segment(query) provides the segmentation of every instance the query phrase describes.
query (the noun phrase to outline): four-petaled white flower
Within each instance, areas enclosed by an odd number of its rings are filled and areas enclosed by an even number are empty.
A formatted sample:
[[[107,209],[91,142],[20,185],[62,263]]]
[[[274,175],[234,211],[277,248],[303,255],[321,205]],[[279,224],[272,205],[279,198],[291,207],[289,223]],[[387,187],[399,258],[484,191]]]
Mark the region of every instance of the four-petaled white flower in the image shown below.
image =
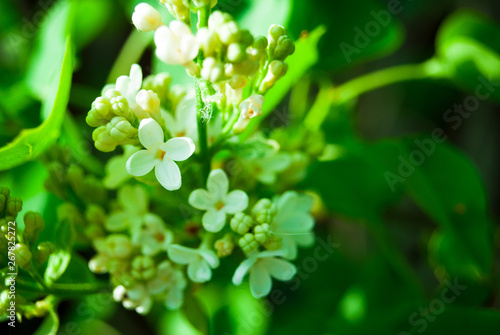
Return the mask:
[[[238,133],[243,131],[246,127],[251,119],[258,116],[262,115],[262,108],[264,101],[264,97],[261,95],[253,95],[241,102],[239,106],[240,111],[240,115],[238,120],[235,124],[233,128],[234,132]]]
[[[155,32],[154,40],[156,47],[156,54],[159,59],[164,62],[171,65],[182,65],[191,70],[195,65],[193,59],[197,56],[199,49],[199,44],[189,27],[182,21],[175,20],[170,22],[169,26],[160,26]]]
[[[187,282],[182,272],[178,269],[169,261],[163,261],[158,265],[156,277],[149,281],[147,285],[149,292],[154,295],[165,295],[165,304],[167,308],[171,310],[179,308],[183,302],[183,292],[187,285]]]
[[[129,76],[124,75],[117,78],[116,84],[109,84],[105,86],[102,91],[103,97],[109,89],[116,89],[121,95],[125,97],[130,107],[138,117],[142,117],[145,114],[141,107],[137,104],[136,99],[137,94],[140,90],[142,83],[143,76],[141,67],[137,64],[132,64]]]
[[[162,112],[162,116],[165,121],[165,127],[172,137],[183,137],[185,136],[191,138],[195,142],[197,142],[198,136],[197,137],[196,104],[196,98],[192,94],[181,99],[176,108],[174,117],[171,113],[164,111]]]
[[[201,247],[197,249],[194,249],[175,244],[168,247],[168,255],[173,262],[184,265],[187,264],[187,269],[188,277],[194,282],[202,283],[211,279],[212,275],[211,269],[216,269],[219,265],[219,259],[213,251],[209,249]]]
[[[202,218],[203,227],[210,232],[218,232],[223,228],[226,221],[226,214],[234,214],[242,211],[246,209],[248,205],[248,196],[243,190],[235,190],[228,193],[229,185],[229,181],[227,176],[222,169],[217,169],[210,172],[207,182],[207,190],[203,189],[194,190],[190,195],[189,200],[190,205],[198,209],[207,211]]]
[[[139,3],[135,8],[134,12],[132,15],[132,21],[136,28],[141,31],[145,32],[149,32],[155,30],[163,25],[161,19],[161,15],[155,8],[150,5],[146,3]]]
[[[105,226],[108,231],[115,232],[122,231],[128,228],[132,228],[140,225],[141,220],[148,210],[148,197],[146,191],[142,186],[138,185],[134,186],[126,185],[118,190],[118,202],[123,210],[122,211],[111,214],[106,221]]]
[[[271,225],[272,232],[282,239],[283,244],[282,249],[284,253],[283,257],[292,260],[297,257],[297,250],[298,246],[307,247],[314,243],[315,237],[312,231],[314,224],[314,219],[310,213],[313,203],[312,197],[306,194],[300,194],[294,191],[288,191],[283,194],[274,198],[273,202],[276,204],[278,211]]]
[[[293,278],[297,271],[296,267],[288,261],[276,257],[284,256],[283,250],[278,250],[276,251],[265,251],[257,253],[254,253],[240,264],[236,270],[232,280],[234,285],[240,285],[245,275],[250,271],[249,281],[252,294],[254,297],[259,298],[268,295],[272,287],[272,277],[281,281],[287,281]]]
[[[136,245],[141,247],[141,250],[144,255],[152,256],[162,251],[166,251],[168,247],[173,241],[173,234],[170,230],[166,229],[163,221],[159,216],[149,213],[144,216],[140,225],[136,225],[132,230],[132,242]]]
[[[168,190],[176,190],[180,188],[182,183],[180,170],[175,161],[183,161],[189,158],[193,153],[195,149],[195,145],[191,139],[187,137],[177,137],[164,142],[164,134],[162,128],[154,119],[149,118],[141,120],[138,133],[140,142],[147,150],[141,150],[132,155],[127,162],[127,169],[128,173],[134,176],[144,176],[154,168],[156,177],[162,186]]]

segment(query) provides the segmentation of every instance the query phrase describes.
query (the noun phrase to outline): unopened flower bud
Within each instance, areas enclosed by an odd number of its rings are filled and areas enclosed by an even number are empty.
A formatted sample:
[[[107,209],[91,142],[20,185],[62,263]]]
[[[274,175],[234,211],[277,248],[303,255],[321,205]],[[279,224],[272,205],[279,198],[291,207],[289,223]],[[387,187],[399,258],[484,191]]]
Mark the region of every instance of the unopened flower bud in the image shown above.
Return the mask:
[[[130,256],[133,250],[132,244],[129,238],[125,235],[118,234],[109,235],[106,239],[106,249],[108,253],[111,257],[122,258],[126,258]]]
[[[245,47],[241,44],[236,43],[232,43],[228,46],[227,55],[227,59],[231,62],[239,62],[243,60],[246,56]]]
[[[257,36],[254,41],[253,46],[256,49],[262,51],[266,49],[268,45],[268,39],[264,36]]]
[[[294,43],[288,36],[284,35],[279,38],[277,42],[273,52],[272,53],[272,57],[279,60],[284,60],[287,56],[291,55],[295,51],[295,47]]]
[[[255,217],[256,221],[262,224],[267,223],[271,223],[274,217],[277,213],[277,207],[270,199],[264,198],[258,201],[252,209],[252,214]]]
[[[145,32],[149,32],[155,30],[163,24],[161,20],[161,16],[159,12],[154,8],[150,5],[146,3],[141,3],[136,6],[133,14],[132,15],[132,21],[136,28],[141,31]]]
[[[29,211],[24,216],[24,221],[25,229],[23,233],[23,240],[28,244],[34,244],[38,239],[40,233],[45,227],[45,222],[39,212],[33,212]]]
[[[151,257],[145,256],[140,255],[135,257],[132,261],[132,267],[131,272],[132,276],[139,280],[149,280],[153,278],[156,274],[156,269],[154,261]]]
[[[220,47],[221,43],[218,35],[216,32],[205,27],[199,29],[196,35],[196,38],[200,45],[200,49],[204,52],[205,57],[214,56],[216,52]]]
[[[245,253],[250,253],[259,247],[259,244],[255,238],[254,234],[248,233],[239,239],[239,245]]]
[[[161,104],[162,102],[164,105],[167,101],[168,97],[169,90],[170,92],[171,77],[169,73],[163,72],[165,73],[160,73],[156,75],[150,75],[143,81],[143,85],[144,89],[153,91],[157,94]]]
[[[207,57],[203,62],[203,66],[201,70],[201,74],[202,78],[208,81],[215,83],[223,79],[224,77],[224,69],[221,63],[216,60],[216,59],[212,57]]]
[[[267,241],[270,235],[271,230],[269,224],[265,223],[260,225],[259,225],[254,228],[254,234],[255,238],[259,243],[263,243]]]
[[[95,146],[99,151],[106,152],[110,152],[116,149],[117,144],[115,139],[111,136],[107,130],[106,126],[100,126],[94,130],[92,134],[92,137],[94,141],[95,145]]]
[[[160,3],[164,4],[167,8],[172,16],[187,23],[191,22],[190,21],[190,13],[189,9],[185,4],[183,0],[160,0]]]
[[[276,41],[282,36],[287,34],[286,30],[283,26],[276,24],[272,25],[271,25],[268,31],[268,39],[271,41]]]
[[[36,258],[38,263],[43,263],[48,260],[49,256],[56,251],[56,247],[55,247],[54,243],[53,243],[49,241],[43,241],[45,242],[41,242],[37,247],[37,249]]]
[[[136,97],[136,102],[145,112],[149,114],[149,117],[155,117],[159,116],[160,110],[160,100],[158,96],[154,91],[142,89],[138,93]]]
[[[17,197],[9,197],[6,204],[6,214],[14,218],[15,219],[16,218],[18,213],[22,210],[22,202],[21,198]]]
[[[230,225],[231,229],[235,232],[242,235],[248,232],[249,230],[253,225],[253,221],[251,217],[240,212],[241,213],[236,213],[232,219],[231,218]]]
[[[15,247],[15,254],[16,264],[19,266],[23,269],[27,269],[29,266],[31,261],[32,255],[27,245],[23,243],[17,243]]]

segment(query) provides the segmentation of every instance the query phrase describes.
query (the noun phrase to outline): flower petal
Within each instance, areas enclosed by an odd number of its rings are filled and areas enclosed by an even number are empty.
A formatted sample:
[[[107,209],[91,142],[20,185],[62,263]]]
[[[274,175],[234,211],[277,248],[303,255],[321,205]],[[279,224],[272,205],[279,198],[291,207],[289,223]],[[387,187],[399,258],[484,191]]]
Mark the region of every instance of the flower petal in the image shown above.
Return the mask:
[[[293,278],[297,271],[297,268],[291,263],[285,260],[272,257],[273,258],[266,258],[260,260],[259,265],[263,266],[271,276],[278,280],[287,281]]]
[[[127,161],[126,165],[126,169],[129,174],[133,176],[142,176],[148,173],[152,170],[155,165],[155,158],[151,153],[146,150],[140,150],[132,155]]]
[[[292,238],[296,236],[283,236],[282,239],[282,246],[281,250],[285,253],[281,256],[287,259],[292,260],[296,259],[298,254],[298,249],[297,244],[294,238]]]
[[[226,222],[226,213],[223,211],[219,211],[214,208],[210,209],[203,215],[202,220],[203,227],[208,231],[211,232],[219,232],[224,226]]]
[[[222,209],[227,213],[234,214],[238,212],[244,211],[248,205],[248,195],[244,191],[240,190],[234,190],[228,194],[224,197],[223,201],[225,205]]]
[[[212,273],[211,269],[209,265],[204,259],[200,258],[188,264],[188,276],[191,280],[195,282],[202,283],[207,281],[211,279],[212,275]]]
[[[170,29],[166,26],[161,26],[155,31],[154,38],[156,49],[156,54],[159,59],[164,62],[168,64],[175,65],[180,65],[183,63],[183,59],[181,59],[180,48],[179,40],[174,35]]]
[[[184,35],[180,41],[180,44],[181,52],[185,62],[187,62],[194,59],[197,55],[199,51],[199,43],[194,35]]]
[[[200,210],[208,210],[213,208],[216,201],[211,194],[207,191],[203,189],[196,189],[190,194],[188,202],[193,207]]]
[[[149,149],[153,148],[157,148],[164,143],[164,136],[163,131],[160,125],[152,118],[144,119],[140,122],[138,133],[140,142],[145,148]],[[151,154],[156,154],[156,151]]]
[[[133,94],[137,93],[140,89],[142,84],[142,77],[143,79],[142,71],[141,67],[137,64],[133,64],[131,67],[130,73],[129,78],[130,76],[130,81],[128,93]]]
[[[183,264],[181,265],[187,264],[193,262],[199,258],[198,250],[190,248],[175,244],[168,246],[168,255],[170,259],[174,262],[178,264]]]
[[[130,77],[124,75],[119,77],[118,77],[116,81],[116,90],[120,92],[122,96],[127,97],[129,89],[130,83]]]
[[[180,189],[182,183],[180,170],[176,163],[172,161],[164,160],[164,161],[156,165],[155,172],[156,177],[162,186],[166,189],[171,191]]]
[[[148,196],[146,190],[142,186],[138,185],[134,186],[126,185],[119,189],[118,194],[118,199],[120,203],[126,212],[136,214],[138,215],[146,212],[148,208]]]
[[[216,268],[218,267],[220,263],[219,259],[215,253],[211,250],[207,249],[199,249],[199,253],[202,258],[209,264],[211,268]]]
[[[169,140],[161,146],[161,149],[165,151],[165,157],[169,157],[171,159],[175,161],[183,161],[187,159],[194,153],[195,147],[193,140],[187,137],[176,137]]]
[[[229,187],[229,181],[227,176],[225,172],[221,169],[217,169],[211,171],[208,177],[207,184],[207,189],[217,200],[221,200],[227,194]]]
[[[188,25],[185,23],[181,21],[177,20],[172,20],[169,24],[170,31],[174,34],[177,39],[181,39],[185,37],[186,36],[192,35],[192,33]]]
[[[271,290],[272,286],[272,280],[270,275],[267,271],[262,265],[258,262],[252,266],[250,270],[250,286],[252,294],[255,298],[260,298],[268,295]]]
[[[287,213],[282,213],[276,217],[275,222],[277,222],[276,227],[276,231],[286,233],[308,233],[312,229],[314,225],[314,219],[310,214],[302,212],[292,211]]]
[[[233,276],[232,281],[234,285],[239,285],[241,284],[244,277],[249,270],[255,263],[258,259],[255,257],[250,257],[242,262],[238,267],[235,272]]]

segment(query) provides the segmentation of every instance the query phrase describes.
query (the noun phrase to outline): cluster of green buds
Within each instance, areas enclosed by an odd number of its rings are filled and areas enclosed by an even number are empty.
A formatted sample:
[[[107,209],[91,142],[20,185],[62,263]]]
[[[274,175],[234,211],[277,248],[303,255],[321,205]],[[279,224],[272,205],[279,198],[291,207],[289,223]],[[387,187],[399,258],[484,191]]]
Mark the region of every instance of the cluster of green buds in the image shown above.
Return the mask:
[[[277,213],[277,207],[270,199],[264,198],[258,201],[251,210],[251,215],[247,215],[243,213],[238,213],[231,219],[230,224],[231,229],[236,233],[243,236],[239,238],[238,243],[242,250],[247,254],[252,252],[259,248],[259,246],[263,246],[268,250],[278,250],[281,246],[281,240],[273,234],[272,235],[271,227],[273,220]]]
[[[136,116],[129,106],[127,99],[116,90],[112,89],[107,91],[104,95],[95,99],[89,112],[86,118],[87,124],[92,127],[96,127],[92,135],[96,148],[101,151],[108,152],[115,150],[116,146],[122,144],[133,144],[137,143],[137,132],[138,120]]]
[[[106,204],[108,197],[108,192],[100,179],[90,173],[86,173],[80,165],[64,161],[59,161],[50,153],[43,158],[47,168],[49,175],[44,185],[47,190],[55,194],[60,198],[64,200],[70,200],[76,198],[85,204]]]
[[[190,23],[190,12],[196,12],[200,8],[206,7],[210,5],[210,8],[212,8],[217,4],[217,0],[159,0],[161,4],[165,5],[169,11],[172,16],[177,19],[183,21],[188,24]]]

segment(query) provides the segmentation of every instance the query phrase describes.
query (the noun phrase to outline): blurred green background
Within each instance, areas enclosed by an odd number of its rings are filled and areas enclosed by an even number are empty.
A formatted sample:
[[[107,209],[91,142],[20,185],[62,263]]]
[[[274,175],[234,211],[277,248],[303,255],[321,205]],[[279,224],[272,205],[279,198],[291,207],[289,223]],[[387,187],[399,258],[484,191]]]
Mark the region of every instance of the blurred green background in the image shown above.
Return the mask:
[[[283,23],[296,39],[322,24],[328,30],[319,42],[319,61],[285,98],[276,110],[293,112],[298,101],[308,110],[318,91],[374,71],[399,65],[422,63],[435,55],[451,69],[452,76],[404,81],[368,92],[355,101],[334,105],[320,101],[316,107],[329,112],[323,127],[329,147],[336,159],[315,164],[300,188],[317,192],[322,196],[325,208],[316,210],[318,242],[314,248],[302,250],[296,263],[300,269],[298,278],[289,283],[274,282],[275,294],[262,304],[249,297],[247,288],[227,288],[235,264],[223,264],[213,282],[199,292],[202,301],[210,301],[210,320],[195,307],[188,307],[191,326],[185,315],[157,309],[145,318],[114,304],[104,295],[63,302],[58,308],[61,318],[60,334],[196,334],[208,328],[214,334],[500,334],[499,217],[500,212],[499,93],[495,92],[460,123],[445,121],[445,113],[474,93],[479,75],[500,81],[500,2],[493,0],[400,1],[400,14],[390,15],[390,22],[363,47],[356,47],[356,28],[363,30],[374,18],[372,11],[387,10],[388,2],[377,0],[339,1],[301,0],[220,0],[217,8],[230,13],[255,34],[264,34],[271,23]],[[46,118],[39,109],[48,92],[44,89],[53,58],[43,59],[44,48],[57,49],[58,28],[39,33],[40,23],[57,8],[53,1],[42,0],[38,2],[3,0],[0,4],[0,147],[12,141],[22,129],[36,127]],[[137,1],[101,1],[81,0],[71,19],[72,38],[76,47],[75,66],[68,108],[72,116],[63,122],[62,142],[71,143],[64,132],[70,127],[79,127],[79,134],[86,142],[76,153],[85,156],[90,152],[103,160],[109,157],[91,148],[89,127],[83,122],[89,106],[105,83],[123,44],[134,28],[129,18]],[[13,185],[13,192],[50,212],[50,200],[38,200],[46,173],[42,164],[31,162],[0,173],[0,182]],[[448,137],[422,165],[391,192],[384,173],[397,171],[400,155],[407,157],[415,148],[415,135],[425,141],[436,128],[442,128]],[[17,325],[16,332],[30,335],[42,323],[41,319]],[[153,68],[149,48],[140,61],[147,74]],[[349,61],[342,52],[342,42],[357,48]],[[326,255],[317,248],[328,241],[338,244]]]

